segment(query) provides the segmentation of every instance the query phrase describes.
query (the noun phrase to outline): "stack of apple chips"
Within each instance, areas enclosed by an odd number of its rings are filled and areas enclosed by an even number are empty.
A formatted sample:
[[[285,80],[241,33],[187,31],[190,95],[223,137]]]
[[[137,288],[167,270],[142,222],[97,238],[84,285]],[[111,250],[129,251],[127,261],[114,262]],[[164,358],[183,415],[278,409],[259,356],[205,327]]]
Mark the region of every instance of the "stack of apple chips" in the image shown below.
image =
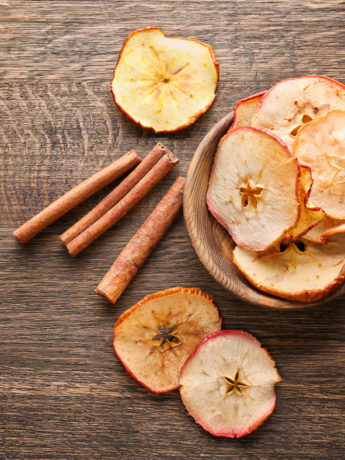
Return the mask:
[[[276,296],[295,301],[312,302],[322,298],[339,287],[344,282],[345,266],[345,86],[336,81],[320,76],[307,76],[280,82],[265,93],[261,93],[241,101],[235,107],[234,123],[219,144],[211,174],[207,198],[208,208],[213,215],[228,231],[237,245],[233,253],[233,262],[243,274],[256,288]]]

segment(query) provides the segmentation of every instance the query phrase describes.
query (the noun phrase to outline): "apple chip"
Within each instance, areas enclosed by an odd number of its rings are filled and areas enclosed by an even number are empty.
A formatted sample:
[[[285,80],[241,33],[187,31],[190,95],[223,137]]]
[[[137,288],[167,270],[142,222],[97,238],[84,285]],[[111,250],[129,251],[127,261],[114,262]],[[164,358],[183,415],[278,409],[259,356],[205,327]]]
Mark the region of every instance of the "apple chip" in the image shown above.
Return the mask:
[[[229,131],[220,142],[212,170],[207,196],[208,208],[214,216],[229,232],[236,243],[249,249],[259,251],[263,251],[276,244],[283,236],[288,231],[295,226],[300,212],[300,200],[299,196],[300,180],[300,169],[297,159],[293,157],[285,145],[275,136],[265,130],[251,127],[240,127]]]
[[[337,235],[343,233],[345,233],[345,222],[344,220],[340,221],[338,220],[336,225],[333,227],[324,232],[321,238],[324,239],[326,239],[332,236]]]
[[[305,201],[306,196],[309,191],[313,181],[312,180],[311,172],[309,168],[301,167],[301,173],[300,196],[302,205],[301,208],[301,213],[296,226],[285,235],[283,239],[289,239],[298,240],[309,231],[316,226],[325,218],[325,214],[321,211],[314,210],[306,208]]]
[[[243,274],[256,288],[273,295],[290,300],[309,302],[319,300],[335,290],[343,284],[345,275],[345,234],[331,237],[326,245],[316,244],[303,239],[299,242],[288,242],[278,245],[263,253],[256,252],[237,246],[233,253],[233,262]]]
[[[212,104],[215,98],[215,92],[218,80],[218,64],[211,47],[194,40],[189,40],[177,38],[166,38],[161,30],[153,27],[132,32],[124,43],[115,71],[111,87],[115,102],[127,117],[144,128],[152,129],[156,133],[178,131],[194,123]]]
[[[299,78],[282,81],[269,90],[261,100],[252,119],[252,126],[267,128],[284,141],[291,151],[296,136],[301,127],[308,123],[312,120],[323,116],[333,109],[338,109],[345,110],[345,86],[338,82],[329,78],[321,76],[305,76]]]
[[[201,341],[209,334],[220,330],[222,321],[217,308],[212,297],[198,289],[189,289],[179,287],[155,293],[146,297],[122,315],[115,325],[113,345],[116,354],[128,372],[143,386],[155,393],[166,393],[179,387],[178,380],[181,368],[187,359]]]
[[[310,230],[305,234],[303,238],[309,241],[316,243],[326,243],[328,237],[341,233],[345,233],[345,220],[340,220],[332,219],[327,216],[325,216],[323,220],[316,226]]]
[[[281,379],[275,366],[275,362],[268,353],[253,336],[243,331],[231,330],[225,330],[212,334],[204,339],[182,368],[180,379],[180,392],[182,400],[190,415],[206,430],[216,436],[233,437],[239,438],[252,432],[270,416],[274,409],[276,401],[275,386]]]
[[[316,119],[301,129],[296,139],[293,149],[293,153],[298,159],[300,163],[309,167],[311,171],[313,182],[309,199],[314,205],[320,208],[330,217],[334,219],[345,219],[345,111],[337,110],[333,110],[324,117]]]
[[[254,115],[256,107],[257,107],[265,92],[263,92],[258,94],[254,95],[242,100],[237,103],[234,109],[234,121],[230,129],[233,129],[240,126],[251,126],[251,121]]]

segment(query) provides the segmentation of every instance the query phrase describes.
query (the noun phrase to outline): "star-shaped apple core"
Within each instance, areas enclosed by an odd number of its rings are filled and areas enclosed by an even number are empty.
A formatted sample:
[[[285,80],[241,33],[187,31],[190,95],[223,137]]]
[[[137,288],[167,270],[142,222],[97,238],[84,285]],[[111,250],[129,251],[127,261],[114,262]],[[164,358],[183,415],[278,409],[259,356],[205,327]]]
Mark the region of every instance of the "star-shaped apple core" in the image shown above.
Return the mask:
[[[226,391],[225,395],[227,396],[235,393],[241,396],[243,396],[242,392],[244,388],[249,387],[249,385],[239,380],[239,370],[238,370],[234,379],[224,376],[224,380],[225,380],[227,384]]]
[[[257,207],[257,197],[261,195],[264,189],[261,187],[253,187],[248,183],[246,187],[241,187],[240,189],[240,193],[242,196],[242,207],[245,208],[251,203],[252,206],[256,211]]]
[[[165,322],[160,322],[157,326],[159,333],[153,337],[152,341],[153,345],[159,347],[160,352],[163,352],[171,348],[181,345],[182,343],[181,339],[176,335],[177,333],[178,326],[173,325],[173,326],[168,327]]]
[[[292,138],[295,138],[303,126],[313,120],[313,119],[310,115],[306,114],[304,114],[301,121],[301,124],[293,128],[289,134]]]

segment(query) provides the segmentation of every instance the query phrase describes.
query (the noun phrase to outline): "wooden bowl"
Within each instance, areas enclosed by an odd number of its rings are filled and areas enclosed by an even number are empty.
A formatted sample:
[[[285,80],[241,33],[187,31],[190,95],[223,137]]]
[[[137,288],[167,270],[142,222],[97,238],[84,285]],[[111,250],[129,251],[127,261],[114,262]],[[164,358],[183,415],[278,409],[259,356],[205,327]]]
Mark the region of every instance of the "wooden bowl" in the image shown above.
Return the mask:
[[[310,303],[290,301],[272,296],[256,289],[248,282],[232,262],[232,254],[235,244],[229,234],[216,220],[207,209],[206,196],[211,168],[218,144],[223,135],[227,132],[233,121],[233,111],[216,124],[203,140],[195,153],[190,165],[187,176],[184,194],[184,216],[189,237],[193,247],[202,264],[217,282],[236,296],[246,301],[254,304],[283,309],[304,308],[323,304],[345,293],[345,284],[323,299]]]

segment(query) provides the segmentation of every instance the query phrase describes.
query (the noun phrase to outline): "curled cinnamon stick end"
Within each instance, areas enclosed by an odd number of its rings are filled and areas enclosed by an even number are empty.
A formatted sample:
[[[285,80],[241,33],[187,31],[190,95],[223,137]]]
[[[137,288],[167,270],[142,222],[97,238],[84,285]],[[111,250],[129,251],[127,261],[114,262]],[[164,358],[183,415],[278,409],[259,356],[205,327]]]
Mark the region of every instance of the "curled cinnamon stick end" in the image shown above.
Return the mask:
[[[95,293],[115,304],[130,282],[161,239],[176,217],[182,205],[185,179],[179,176],[177,179],[158,205],[124,249],[118,257],[95,291]]]
[[[72,256],[76,256],[103,233],[115,224],[128,212],[180,161],[180,160],[168,151],[143,178],[135,185],[131,191],[127,194],[112,208],[98,220],[69,243],[67,245],[68,252]]]
[[[12,234],[23,244],[27,242],[42,230],[76,206],[103,188],[138,164],[142,159],[132,150],[107,167],[97,173],[81,183],[66,193],[61,197],[52,203],[46,208],[24,224]]]
[[[64,233],[60,237],[60,238],[66,246],[69,243],[81,233],[93,224],[115,205],[120,200],[140,181],[168,150],[161,143],[157,143],[155,147],[151,151],[133,171],[111,192],[93,209]]]

